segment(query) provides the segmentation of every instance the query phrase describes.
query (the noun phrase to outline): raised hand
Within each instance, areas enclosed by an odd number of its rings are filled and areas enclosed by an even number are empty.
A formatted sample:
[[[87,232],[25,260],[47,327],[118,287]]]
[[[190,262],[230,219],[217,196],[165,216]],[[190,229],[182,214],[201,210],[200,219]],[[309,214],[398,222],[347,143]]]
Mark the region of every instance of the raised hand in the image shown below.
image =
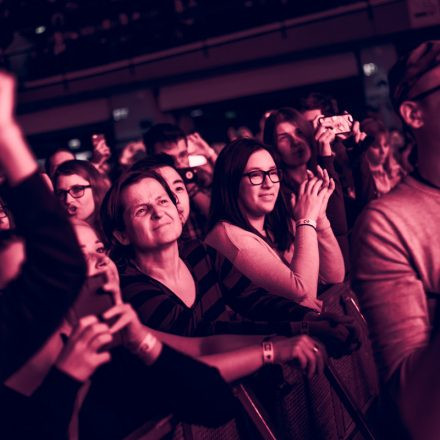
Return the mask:
[[[124,303],[119,303],[102,314],[102,318],[107,322],[114,321],[110,329],[111,334],[115,334],[122,330],[122,339],[125,346],[132,351],[135,352],[138,347],[149,331],[140,321],[138,316],[130,304]]]
[[[321,209],[319,213],[318,220],[321,221],[326,218],[326,210],[328,205],[328,201],[330,197],[333,193],[335,188],[335,184],[334,179],[330,177],[327,170],[322,168],[317,164],[317,176],[321,179],[323,183],[321,188],[321,192],[324,192],[322,202]],[[313,178],[313,174],[308,169],[308,178]]]
[[[316,221],[318,218],[325,193],[321,191],[323,181],[316,177],[304,180],[301,184],[298,193],[298,195],[291,200],[293,213],[294,220],[304,219],[304,218]]]
[[[315,123],[314,124],[316,127],[314,138],[316,140],[318,147],[318,156],[332,156],[332,151],[331,144],[335,141],[335,132],[331,129],[319,124]],[[318,119],[321,116],[317,116]]]
[[[92,136],[92,140],[93,150],[92,155],[91,162],[97,165],[101,165],[109,159],[111,155],[111,151],[107,144],[104,136],[99,134],[95,134]]]
[[[357,145],[367,137],[367,135],[366,133],[361,131],[359,121],[354,121],[352,129],[353,138]]]
[[[111,357],[108,351],[101,351],[105,346],[112,342],[113,338],[108,325],[99,321],[96,316],[89,315],[80,319],[78,323],[74,328],[66,344],[60,354],[56,362],[56,366],[62,371],[77,380],[83,382],[90,378],[90,377],[99,366],[109,361]]]
[[[306,373],[309,378],[313,377],[316,374],[322,374],[325,364],[326,355],[325,350],[322,345],[310,337],[305,335],[288,338],[281,338],[273,340],[274,354],[274,362],[278,363],[282,363],[290,361],[296,361],[299,365]]]
[[[195,132],[187,136],[188,146],[188,155],[195,155],[199,154],[205,156],[205,157],[214,161],[218,157],[214,149],[202,138],[198,132]]]

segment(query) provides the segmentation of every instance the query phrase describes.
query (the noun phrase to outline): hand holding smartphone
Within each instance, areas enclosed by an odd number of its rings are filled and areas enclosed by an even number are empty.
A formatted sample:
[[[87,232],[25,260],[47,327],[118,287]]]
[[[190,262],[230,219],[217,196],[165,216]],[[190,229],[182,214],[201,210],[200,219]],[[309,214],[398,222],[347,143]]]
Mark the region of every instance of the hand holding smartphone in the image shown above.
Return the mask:
[[[106,272],[102,272],[95,275],[88,277],[85,282],[77,299],[73,305],[72,308],[78,320],[83,317],[89,315],[95,315],[99,316],[114,305],[113,297],[111,293],[106,291],[101,287],[109,280]]]

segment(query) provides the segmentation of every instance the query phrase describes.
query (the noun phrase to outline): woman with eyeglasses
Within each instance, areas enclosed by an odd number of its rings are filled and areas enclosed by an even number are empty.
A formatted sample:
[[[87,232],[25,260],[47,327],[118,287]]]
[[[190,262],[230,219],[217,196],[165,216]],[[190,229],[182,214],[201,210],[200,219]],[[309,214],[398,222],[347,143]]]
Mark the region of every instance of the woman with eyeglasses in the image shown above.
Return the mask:
[[[180,246],[178,241],[182,231],[182,219],[178,211],[176,199],[163,178],[153,170],[129,170],[115,181],[104,199],[101,214],[103,229],[114,253],[121,257],[119,263],[120,276],[123,299],[133,305],[145,325],[165,332],[186,336],[203,336],[223,333],[256,334],[276,333],[285,335],[298,334],[303,324],[310,327],[310,334],[323,340],[331,356],[335,346],[344,351],[350,344],[353,333],[351,325],[338,315],[326,313],[317,314],[293,301],[274,295],[255,285],[235,268],[229,260],[209,246],[195,240]],[[313,179],[310,186],[318,183],[318,179]],[[316,198],[323,199],[325,191]],[[304,191],[311,194],[311,187]],[[341,329],[335,334],[335,328]],[[313,307],[317,309],[315,300]]]
[[[55,195],[63,205],[69,217],[74,219],[86,221],[99,233],[101,229],[99,223],[99,210],[104,196],[108,188],[106,181],[101,177],[99,173],[91,163],[81,160],[71,160],[63,163],[58,167],[53,178]]]
[[[334,189],[334,183],[325,170],[321,172],[322,178],[315,177],[310,173],[300,186],[297,197],[287,200],[281,188],[282,178],[278,163],[268,147],[253,139],[241,139],[231,143],[224,148],[217,159],[214,175],[210,212],[209,231],[205,241],[229,259],[236,267],[256,285],[276,294],[315,309],[321,310],[321,302],[317,298],[318,279],[321,283],[336,283],[344,280],[344,263],[340,249],[328,221],[318,229],[318,222],[324,223],[327,202]],[[293,213],[293,220],[289,212],[290,207]]]

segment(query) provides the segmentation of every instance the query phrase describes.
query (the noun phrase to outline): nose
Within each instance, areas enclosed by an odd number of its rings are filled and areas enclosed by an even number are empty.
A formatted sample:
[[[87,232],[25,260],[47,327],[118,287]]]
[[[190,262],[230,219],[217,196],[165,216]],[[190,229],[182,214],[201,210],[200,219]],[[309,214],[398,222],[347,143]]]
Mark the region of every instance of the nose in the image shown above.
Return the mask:
[[[94,256],[95,264],[95,268],[98,269],[104,269],[109,263],[109,258],[104,254],[99,253],[95,253]]]
[[[163,209],[161,206],[157,205],[153,207],[152,214],[152,218],[155,220],[162,218],[163,214]]]
[[[266,188],[270,188],[274,185],[267,174],[265,174],[263,178],[263,181],[261,186]]]
[[[66,193],[64,197],[64,202],[65,204],[69,204],[75,199],[69,194],[71,193]]]

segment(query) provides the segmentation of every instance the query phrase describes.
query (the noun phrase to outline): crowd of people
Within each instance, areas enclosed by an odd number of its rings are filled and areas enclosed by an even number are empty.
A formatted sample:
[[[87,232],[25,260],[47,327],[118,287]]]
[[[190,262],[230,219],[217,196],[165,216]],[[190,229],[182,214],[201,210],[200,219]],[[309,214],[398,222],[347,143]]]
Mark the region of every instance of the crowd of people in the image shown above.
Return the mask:
[[[89,439],[122,439],[147,422],[171,414],[184,423],[215,427],[243,418],[243,409],[228,383],[239,381],[274,363],[303,372],[306,381],[323,375],[329,359],[352,355],[360,346],[362,329],[352,315],[330,312],[322,294],[337,283],[352,287],[366,322],[381,384],[380,400],[387,423],[376,431],[378,438],[408,438],[435,439],[439,428],[436,413],[440,404],[438,312],[437,300],[440,289],[440,235],[436,225],[440,215],[440,158],[438,112],[440,108],[440,41],[426,42],[400,58],[389,75],[391,100],[402,121],[403,131],[388,129],[377,116],[358,121],[349,114],[339,112],[334,99],[315,93],[305,98],[300,109],[286,107],[267,111],[262,120],[260,136],[253,137],[249,130],[238,130],[228,144],[215,150],[198,133],[186,134],[177,126],[163,122],[152,126],[140,140],[126,144],[112,164],[112,150],[101,135],[94,136],[91,161],[79,160],[66,148],[57,149],[46,159],[45,170],[40,170],[14,115],[15,81],[8,73],[0,72],[0,374],[0,438]],[[242,438],[253,438],[249,427],[240,426]]]

